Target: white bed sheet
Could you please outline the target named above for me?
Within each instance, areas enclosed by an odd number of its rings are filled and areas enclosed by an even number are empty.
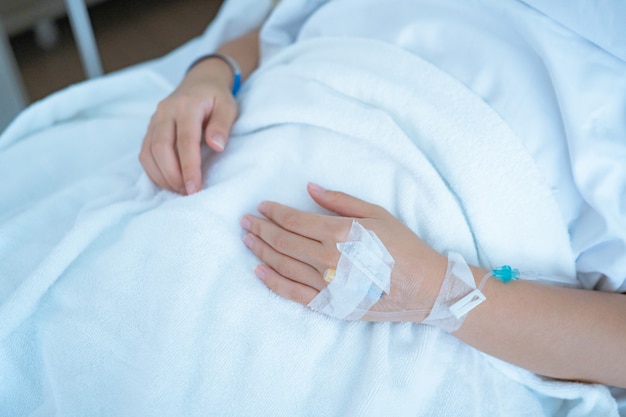
[[[542,176],[500,116],[456,80],[406,51],[379,41],[335,38],[307,41],[286,50],[258,71],[241,93],[242,111],[227,152],[212,156],[203,191],[187,198],[154,187],[137,162],[137,150],[155,104],[172,87],[145,68],[118,74],[64,91],[29,108],[0,139],[0,176],[15,175],[15,181],[0,184],[0,275],[7,277],[0,284],[0,405],[11,415],[112,415],[245,415],[294,416],[464,415],[551,416],[586,417],[590,410],[600,415],[616,416],[616,406],[605,387],[547,380],[484,355],[442,331],[426,325],[346,322],[332,319],[277,296],[256,279],[251,271],[258,261],[243,245],[239,219],[262,199],[272,199],[306,210],[318,210],[303,190],[310,179],[384,206],[440,251],[456,250],[473,264],[491,261],[500,264],[509,260],[521,266],[576,278],[565,226]],[[429,82],[407,86],[399,80],[417,71]],[[489,163],[494,174],[510,181],[494,184],[480,165]],[[404,62],[396,77],[386,77],[395,62]],[[485,197],[495,191],[504,199],[493,202]],[[515,154],[518,165],[507,164],[508,154]],[[416,115],[405,112],[406,107],[419,109]],[[510,235],[520,236],[511,246]]]
[[[227,2],[221,13],[222,15],[204,36],[185,45],[173,53],[159,60],[144,64],[145,67],[158,73],[175,83],[181,78],[187,66],[195,57],[212,49],[223,40],[237,35],[252,27],[263,18],[271,6],[269,1],[255,3],[254,7],[244,1],[231,1]],[[594,270],[599,266],[604,265],[602,257],[589,256],[583,264]],[[591,162],[584,162],[585,168],[589,163],[593,164],[588,168],[597,168],[594,163],[600,162],[593,159]],[[617,197],[613,196],[612,201],[618,203],[622,202],[618,193]],[[614,183],[610,185],[619,187],[620,183]],[[620,105],[618,100],[618,110]],[[601,83],[602,79],[597,81]]]
[[[580,0],[577,7],[565,7],[562,1],[537,2],[512,0],[432,1],[428,0],[384,2],[368,0],[368,8],[355,0],[283,0],[262,32],[262,50],[266,59],[297,40],[320,36],[360,36],[373,37],[398,45],[422,57],[458,79],[480,96],[504,118],[532,154],[553,189],[553,194],[569,227],[573,249],[576,254],[580,281],[585,287],[609,291],[626,292],[626,256],[615,256],[626,252],[626,167],[626,121],[626,63],[623,52],[626,40],[617,22],[626,17],[623,3],[611,0],[596,8],[588,1]],[[187,66],[194,58],[215,48],[222,42],[256,27],[268,14],[273,3],[269,0],[249,3],[231,0],[226,2],[214,24],[204,35],[173,53],[151,64],[158,73],[175,83],[181,79]],[[317,11],[316,16],[303,27],[301,22]],[[372,25],[371,16],[376,16],[379,21]],[[405,22],[388,26],[385,22]]]
[[[418,54],[461,80],[502,114],[535,157],[538,165],[552,186],[555,198],[570,229],[573,249],[578,257],[579,278],[589,287],[626,292],[626,256],[614,256],[626,252],[625,202],[626,118],[626,36],[622,23],[626,20],[626,6],[620,0],[610,0],[600,3],[588,0],[568,1],[503,1],[443,2],[412,1],[419,15],[412,27],[399,33],[384,23],[416,18],[409,13],[399,17],[391,3],[373,1],[363,17],[352,13],[350,2],[337,2],[333,10],[340,22],[323,18],[311,23],[301,32],[300,24],[305,17],[324,4],[327,0],[305,1],[283,0],[283,5],[263,31],[263,51],[266,58],[300,37],[355,34],[370,35],[396,43]],[[153,64],[154,69],[174,83],[181,79],[186,67],[195,57],[213,49],[222,42],[256,27],[269,12],[272,5],[270,0],[253,2],[228,0],[206,34]],[[469,55],[467,44],[457,41],[468,36],[474,41],[474,65],[458,65],[447,56]],[[524,103],[506,101],[508,92],[515,96],[528,87],[534,92]],[[621,399],[621,413],[626,416],[626,390],[614,390],[614,394]],[[480,17],[480,31],[468,24],[467,16]],[[507,40],[520,47],[520,40],[527,45],[514,51],[507,50]],[[553,79],[564,76],[565,85],[550,86]],[[542,94],[550,94],[549,100],[540,100],[541,106],[534,105]],[[495,77],[494,73],[506,77],[506,85]],[[369,15],[379,19],[375,25],[369,24]],[[559,54],[563,50],[572,55],[566,59]],[[539,58],[548,61],[552,68],[547,68]],[[511,18],[511,14],[524,17],[518,21]],[[568,113],[562,120],[559,111]],[[583,106],[571,109],[572,104]]]
[[[550,17],[518,0],[433,1],[429,0],[354,0],[324,1],[284,0],[264,29],[265,51],[270,56],[296,40],[328,36],[355,36],[376,38],[400,46],[432,63],[461,81],[500,114],[531,153],[553,189],[553,194],[569,227],[580,280],[585,287],[609,291],[626,291],[626,256],[616,256],[626,253],[626,152],[626,93],[626,63],[615,55],[623,46],[616,24],[605,27],[609,15],[616,21],[626,14],[620,2],[609,2],[594,13],[576,15],[557,1],[545,2],[542,7]],[[611,48],[611,52],[590,41],[587,37]],[[606,32],[616,35],[608,42]],[[577,30],[562,26],[565,21]]]

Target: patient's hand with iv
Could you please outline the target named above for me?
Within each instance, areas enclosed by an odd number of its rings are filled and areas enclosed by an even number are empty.
[[[482,352],[545,376],[626,387],[626,357],[622,354],[626,343],[626,295],[558,287],[522,280],[507,284],[495,279],[484,279],[492,273],[483,269],[467,265],[462,258],[438,253],[384,209],[347,195],[310,185],[308,190],[315,202],[339,216],[328,216],[300,211],[268,201],[258,207],[264,218],[248,215],[241,220],[246,231],[245,242],[262,262],[254,271],[271,290],[284,297],[308,306],[312,309],[342,319],[377,321],[405,321],[431,324],[451,333]],[[210,58],[193,65],[178,88],[160,104],[150,123],[139,158],[148,175],[157,185],[182,194],[192,194],[202,187],[200,152],[203,139],[210,148],[219,152],[227,145],[229,132],[237,116],[237,107],[232,92],[235,77],[231,67],[224,59]],[[243,80],[257,67],[259,55],[258,30],[223,45],[216,51],[237,60]]]
[[[202,142],[206,143],[213,151],[220,152],[227,146],[230,130],[238,114],[237,104],[233,94],[233,83],[240,80],[235,80],[232,68],[227,61],[216,56],[210,56],[193,64],[180,84],[170,95],[160,102],[150,121],[139,156],[143,168],[154,183],[163,188],[182,194],[193,194],[202,187],[201,151]],[[217,52],[233,59],[239,64],[243,80],[256,68],[258,61],[258,29],[219,47]]]
[[[431,324],[450,332],[459,330],[468,312],[483,301],[484,297],[474,282],[474,273],[459,254],[451,254],[446,257],[433,249],[385,209],[342,193],[327,191],[315,184],[308,184],[309,193],[319,205],[340,215],[334,216],[305,212],[271,202],[263,202],[257,210],[267,218],[248,215],[243,218],[241,224],[249,232],[243,241],[264,263],[256,268],[255,272],[269,288],[289,299],[306,305],[312,309],[339,319],[396,322],[401,321]]]
[[[264,263],[256,268],[255,272],[269,288],[291,300],[308,305],[319,295],[324,296],[323,292],[329,281],[338,280],[341,273],[340,253],[335,244],[345,241],[354,226],[352,218],[380,239],[382,245],[392,253],[395,260],[393,268],[376,284],[387,287],[379,282],[387,279],[388,288],[380,288],[377,293],[368,286],[359,292],[374,294],[369,305],[360,307],[358,316],[331,311],[333,306],[328,306],[326,313],[339,318],[359,318],[370,321],[406,321],[421,322],[428,316],[441,284],[436,279],[424,280],[424,277],[445,277],[447,260],[420,239],[409,229],[383,208],[362,201],[342,193],[327,193],[317,185],[309,184],[309,193],[318,204],[345,217],[331,216],[299,211],[276,203],[263,202],[258,209],[267,219],[249,215],[242,218],[242,226],[250,232],[243,241]],[[349,251],[367,264],[366,256],[379,249],[362,247],[360,256],[355,250]],[[344,298],[342,305],[352,302],[357,306],[361,300],[348,300]],[[351,294],[352,298],[357,297],[363,298],[364,294]]]
[[[461,256],[445,256],[435,251],[385,209],[340,192],[326,190],[311,183],[307,188],[314,201],[337,216],[305,212],[273,202],[262,202],[257,208],[264,218],[249,214],[242,218],[241,225],[248,232],[243,241],[261,261],[254,271],[268,288],[281,296],[333,317],[351,320],[415,322],[429,324],[449,332],[480,351],[545,376],[626,387],[625,361],[622,348],[626,345],[626,329],[622,317],[626,317],[625,295],[547,285],[523,279],[508,282],[500,273],[516,278],[505,268],[489,270],[467,265]],[[349,272],[340,278],[343,258],[349,259]],[[340,284],[337,293],[329,290],[343,279],[346,285]],[[580,314],[582,305],[586,314]]]

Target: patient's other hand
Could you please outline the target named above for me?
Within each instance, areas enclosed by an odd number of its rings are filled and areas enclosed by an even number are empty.
[[[340,254],[335,244],[345,241],[354,219],[366,228],[375,232],[395,260],[391,276],[391,290],[376,303],[362,319],[372,321],[407,321],[420,322],[426,318],[437,296],[446,271],[447,259],[425,243],[407,227],[382,207],[371,204],[343,193],[325,190],[310,183],[308,190],[313,199],[321,206],[340,215],[330,216],[300,211],[277,203],[263,202],[258,209],[267,219],[251,215],[245,215],[240,224],[249,232],[244,239],[245,243],[263,263],[254,270],[271,290],[284,297],[306,305],[327,285],[323,277],[325,270],[336,267]]]
[[[200,190],[202,183],[201,158],[201,144],[203,135],[208,147],[220,153],[226,146],[231,128],[238,114],[237,104],[231,92],[232,73],[230,67],[220,59],[209,59],[198,64],[192,68],[175,91],[159,103],[156,111],[152,117],[144,139],[139,158],[144,169],[153,182],[166,189],[183,194],[192,194]]]

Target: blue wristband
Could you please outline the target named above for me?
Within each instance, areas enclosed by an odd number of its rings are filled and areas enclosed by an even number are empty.
[[[216,58],[220,59],[228,64],[231,69],[233,73],[233,79],[232,94],[236,95],[240,88],[242,79],[240,67],[234,59],[226,55],[219,53],[213,53],[204,55],[193,61],[191,65],[188,67],[187,72],[188,72],[195,66],[202,61],[212,58]]]

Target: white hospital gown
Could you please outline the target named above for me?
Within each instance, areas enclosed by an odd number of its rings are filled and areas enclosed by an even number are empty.
[[[550,186],[570,233],[573,251],[577,258],[578,277],[584,287],[608,291],[626,291],[626,157],[626,76],[626,62],[521,1],[483,0],[464,1],[446,0],[283,0],[268,20],[262,32],[262,48],[265,59],[294,42],[315,37],[341,37],[348,36],[374,38],[392,43],[420,56],[459,80],[497,111],[531,153]],[[593,28],[585,22],[586,35],[594,34]],[[559,11],[559,6],[550,8],[554,14]],[[406,82],[420,82],[417,77]]]

